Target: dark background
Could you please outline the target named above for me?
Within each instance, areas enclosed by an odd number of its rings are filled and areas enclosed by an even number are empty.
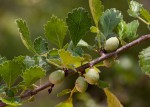
[[[0,55],[8,57],[6,58],[11,59],[15,56],[22,55],[28,55],[33,56],[33,54],[28,51],[22,43],[19,34],[17,27],[15,23],[15,19],[21,18],[26,20],[29,27],[31,38],[34,39],[38,36],[43,36],[44,38],[44,33],[43,26],[48,20],[51,16],[53,14],[65,20],[68,12],[77,7],[85,7],[89,12],[88,1],[86,0],[0,0]],[[130,49],[127,51],[120,54],[119,58],[121,62],[120,64],[116,64],[113,68],[105,68],[103,67],[99,69],[103,72],[100,73],[101,79],[107,81],[111,86],[110,88],[114,94],[118,97],[124,106],[125,107],[150,107],[150,82],[149,78],[142,73],[139,67],[138,62],[138,53],[144,48],[150,46],[150,41],[147,41]],[[68,97],[57,98],[57,93],[64,89],[69,88],[73,88],[76,75],[71,77],[67,77],[65,81],[61,84],[56,86],[51,94],[49,96],[47,90],[44,91],[38,94],[34,102],[23,105],[22,107],[52,107],[61,101]],[[75,107],[106,107],[106,97],[103,91],[94,86],[89,86],[86,94],[74,94],[74,103]],[[124,16],[124,19],[129,22],[134,19],[127,14],[128,5],[126,0],[102,0],[103,5],[105,6],[105,10],[109,8],[116,8],[121,11]],[[138,30],[138,34],[141,35],[148,34],[149,32],[146,26],[141,22]],[[94,44],[93,40],[94,35],[88,33],[84,39],[84,40],[91,44]],[[150,10],[150,0],[140,0],[139,2],[143,4],[146,9]],[[70,37],[68,35],[64,41],[66,44]],[[49,43],[49,48],[55,47]],[[45,78],[44,82],[48,81],[48,78]],[[94,59],[97,56],[92,54]],[[53,71],[52,68],[49,72]]]

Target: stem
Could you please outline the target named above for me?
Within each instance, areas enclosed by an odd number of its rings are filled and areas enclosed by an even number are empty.
[[[71,92],[69,98],[69,99],[72,98],[73,94],[77,91],[75,87],[74,87]]]
[[[143,22],[148,25],[150,25],[150,23],[147,22],[147,21],[140,17],[136,17]]]

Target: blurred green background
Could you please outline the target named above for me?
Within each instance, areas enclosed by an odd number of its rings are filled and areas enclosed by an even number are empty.
[[[38,36],[44,36],[43,26],[48,20],[51,16],[53,14],[65,20],[66,15],[74,8],[79,7],[85,7],[89,12],[88,0],[0,0],[0,55],[8,57],[6,58],[11,59],[15,56],[22,55],[34,55],[28,51],[22,43],[19,34],[17,27],[15,23],[15,19],[20,18],[25,19],[29,27],[31,38],[34,39]],[[147,41],[137,46],[133,47],[127,51],[120,54],[119,57],[121,63],[116,65],[112,68],[103,68],[105,67],[100,68],[101,72],[101,79],[108,82],[111,86],[110,88],[114,94],[118,97],[124,106],[125,107],[150,107],[150,81],[148,77],[142,74],[138,64],[138,53],[144,48],[150,45],[150,41]],[[46,90],[36,95],[35,101],[31,103],[26,104],[20,107],[52,107],[61,101],[65,100],[66,96],[57,98],[57,93],[64,89],[69,88],[73,88],[74,84],[74,80],[78,77],[76,76],[67,77],[65,81],[61,84],[55,87],[50,96]],[[74,94],[74,103],[75,107],[106,107],[106,97],[103,91],[94,86],[89,86],[87,93],[83,94]],[[127,0],[102,0],[103,5],[105,6],[105,10],[109,8],[116,8],[122,12],[124,16],[124,19],[128,22],[134,19],[127,15],[127,11],[128,7]],[[148,34],[149,32],[146,26],[141,22],[138,30],[138,34],[141,35]],[[93,34],[87,34],[85,38],[84,38],[88,43],[93,44],[94,36]],[[146,9],[150,10],[150,0],[138,0],[143,4]],[[67,43],[69,36],[67,36],[64,42]],[[49,43],[50,48],[55,47]],[[94,52],[93,59],[97,56]],[[43,83],[47,81],[46,77]],[[53,69],[49,70],[53,72]]]

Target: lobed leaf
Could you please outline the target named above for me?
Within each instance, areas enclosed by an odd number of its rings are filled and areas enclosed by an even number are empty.
[[[72,65],[76,67],[81,64],[81,61],[83,61],[83,58],[78,56],[73,56],[69,51],[65,51],[64,49],[60,50],[59,51],[59,55],[62,62],[62,65],[66,67],[70,67],[68,66]]]
[[[100,21],[103,31],[103,34],[105,35],[106,39],[108,35],[113,33],[113,31],[122,19],[123,17],[120,11],[119,11],[114,8],[110,9],[107,9],[102,15]]]
[[[109,91],[109,89],[105,88],[104,91],[107,97],[107,99],[108,107],[123,107],[123,106],[114,94]]]
[[[137,2],[132,0],[133,1],[130,1],[128,12],[130,16],[134,17],[138,17],[140,15],[140,11],[142,7],[142,4],[141,4]]]
[[[98,23],[102,14],[104,10],[104,6],[102,5],[101,0],[89,0],[89,4],[91,12],[92,15],[96,26],[98,27]]]
[[[24,82],[25,82],[26,85],[29,86],[36,82],[37,81],[41,78],[45,76],[46,74],[44,70],[40,67],[36,66],[35,66],[33,67],[32,67],[28,69],[24,72],[22,77]]]
[[[88,13],[85,9],[80,7],[81,8],[77,8],[73,10],[72,11],[72,12],[68,14],[68,18],[67,16],[66,20],[68,27],[68,28],[70,32],[71,38],[72,41],[74,46],[76,46],[81,39],[85,36],[86,32],[90,30],[91,22],[91,18],[90,18]]]
[[[20,34],[21,38],[21,39],[23,43],[26,47],[28,49],[33,52],[35,52],[34,47],[33,49],[33,44],[32,43],[29,35],[29,31],[25,21],[21,19],[17,19],[16,22],[19,29],[19,31],[21,35]]]
[[[118,26],[118,34],[121,39],[127,42],[129,42],[137,38],[138,37],[137,32],[138,26],[139,28],[139,24],[138,20],[135,20],[129,23],[124,22],[126,21],[121,21]]]
[[[143,8],[142,8],[140,12],[141,16],[150,23],[150,15],[149,11]]]
[[[1,65],[0,66],[0,74],[4,81],[7,85],[10,89],[11,87],[19,76],[22,74],[23,70],[22,65],[16,61],[8,61],[6,62]]]
[[[46,40],[41,37],[39,37],[35,39],[34,43],[34,47],[35,51],[39,54],[43,54],[47,52],[48,50],[48,43],[45,41]]]
[[[139,55],[139,62],[141,69],[143,72],[144,74],[145,72],[145,74],[150,76],[150,47],[149,47],[145,49],[142,49],[144,50],[140,52]]]
[[[60,48],[62,48],[64,38],[65,38],[67,30],[67,26],[65,22],[61,19],[60,19],[56,16],[52,15],[52,16],[45,26],[44,25],[45,34],[49,41],[54,44]]]

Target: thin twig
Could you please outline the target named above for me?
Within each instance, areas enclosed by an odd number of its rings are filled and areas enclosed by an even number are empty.
[[[115,51],[110,53],[108,53],[104,55],[101,55],[103,56],[96,58],[98,59],[95,59],[88,63],[76,68],[77,71],[83,73],[84,73],[86,68],[88,68],[92,65],[94,65],[100,62],[113,56],[116,55],[121,52],[125,50],[129,49],[129,48],[141,43],[142,42],[146,40],[150,39],[150,34],[142,36],[135,40],[121,47]],[[49,87],[53,87],[54,85],[52,83],[48,82],[43,85],[31,91],[26,92],[25,94],[21,96],[22,99],[26,97],[35,95],[39,92]],[[7,105],[3,103],[1,101],[0,103],[0,107],[4,107]],[[72,74],[72,72],[74,71],[70,70],[68,71],[68,75]]]

